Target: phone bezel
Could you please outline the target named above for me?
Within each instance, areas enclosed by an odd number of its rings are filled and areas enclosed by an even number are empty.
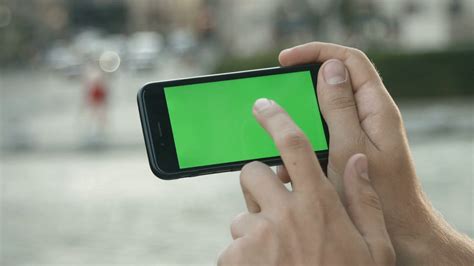
[[[236,72],[194,77],[190,78],[153,82],[145,84],[139,91],[137,95],[138,104],[142,128],[150,166],[153,173],[161,179],[168,180],[227,171],[240,170],[243,165],[249,162],[257,160],[271,166],[283,163],[279,156],[219,164],[180,169],[176,152],[164,91],[166,87],[194,84],[263,76],[296,72],[303,71],[310,71],[315,91],[316,98],[319,104],[317,93],[317,80],[320,64],[310,64],[288,67],[276,67]],[[328,155],[328,150],[315,152],[320,161],[327,161]],[[319,109],[326,139],[329,146],[329,135],[327,125]]]

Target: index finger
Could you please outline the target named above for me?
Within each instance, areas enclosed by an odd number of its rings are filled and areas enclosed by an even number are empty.
[[[353,87],[356,90],[366,84],[372,82],[382,82],[374,66],[365,54],[360,50],[335,44],[318,42],[312,42],[281,51],[279,58],[281,64],[285,66],[315,62],[324,62],[331,59],[339,59],[345,64],[350,74]]]
[[[377,143],[380,148],[382,143],[387,143],[387,135],[390,135],[398,131],[401,120],[400,114],[396,105],[384,85],[377,71],[372,63],[369,59],[361,50],[334,44],[318,42],[313,42],[294,47],[281,52],[279,58],[281,64],[285,66],[315,62],[323,62],[332,59],[338,59],[342,61],[348,70],[353,90],[359,118],[361,122],[361,126],[367,134],[373,143]],[[399,145],[397,141],[395,145]]]
[[[269,133],[275,143],[292,182],[292,186],[294,191],[318,187],[324,180],[324,175],[314,152],[312,146],[306,136],[290,117],[278,104],[271,100],[267,99],[258,99],[255,103],[253,110],[255,116],[264,129]]]

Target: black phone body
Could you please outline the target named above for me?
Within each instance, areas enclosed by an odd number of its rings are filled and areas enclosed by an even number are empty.
[[[244,164],[257,160],[271,166],[283,163],[270,138],[260,127],[252,115],[252,106],[257,98],[269,98],[278,102],[290,115],[310,138],[319,161],[327,162],[329,142],[329,135],[327,126],[320,112],[316,89],[319,64],[312,64],[289,67],[278,67],[220,74],[149,83],[140,88],[137,96],[139,111],[149,163],[152,171],[157,177],[167,180],[221,172],[240,170]]]

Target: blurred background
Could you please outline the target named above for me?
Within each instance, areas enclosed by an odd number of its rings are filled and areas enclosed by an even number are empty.
[[[280,49],[314,40],[333,42],[359,48],[367,52],[379,70],[387,87],[401,108],[422,185],[437,210],[458,230],[473,238],[474,92],[474,0],[292,0],[239,0],[80,0],[0,0],[0,227],[0,265],[81,265],[214,264],[218,254],[230,241],[229,225],[232,218],[245,209],[238,181],[238,173],[229,173],[165,182],[153,176],[148,166],[136,104],[136,92],[143,84],[150,81],[278,65],[277,56]]]

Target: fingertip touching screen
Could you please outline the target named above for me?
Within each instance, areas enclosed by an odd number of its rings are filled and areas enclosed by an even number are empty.
[[[287,111],[292,118],[308,137],[315,151],[327,150],[328,146],[326,138],[310,71],[303,71],[229,80],[168,87],[164,89],[179,166],[181,169],[279,156],[279,153],[270,137],[254,118],[252,108],[255,101],[260,98],[268,98],[274,100]]]

